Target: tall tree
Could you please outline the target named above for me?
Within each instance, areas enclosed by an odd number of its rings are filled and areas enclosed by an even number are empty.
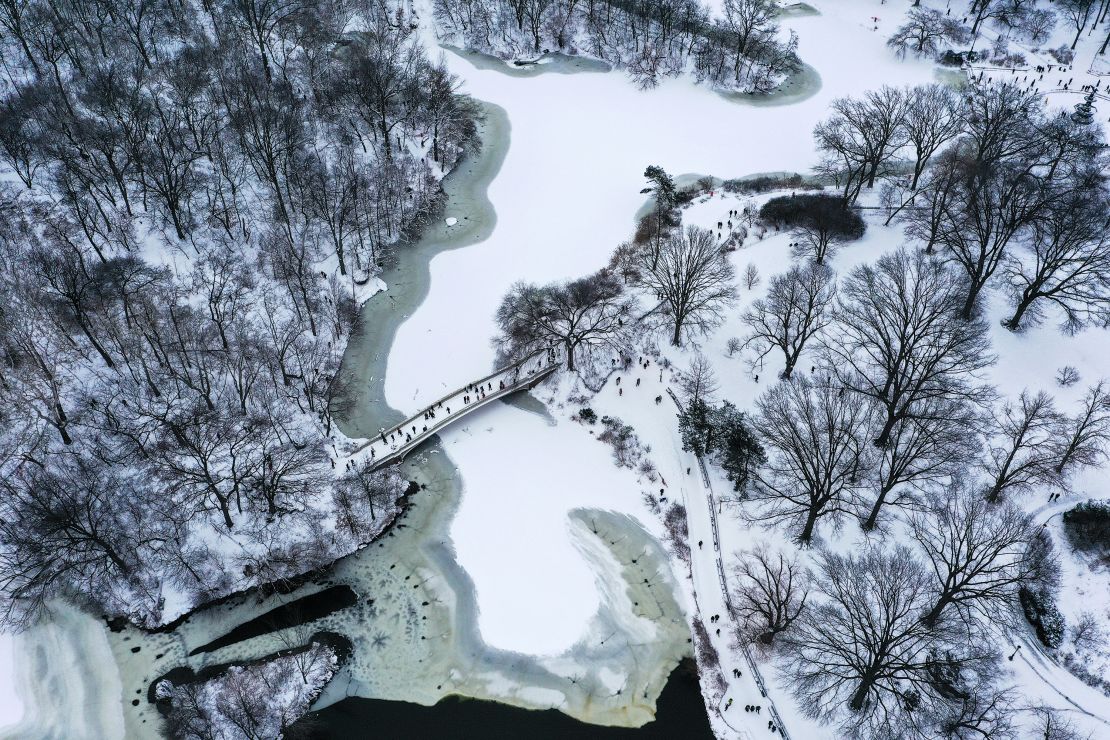
[[[576,371],[576,359],[589,358],[601,350],[622,352],[627,346],[625,320],[631,322],[631,304],[620,281],[607,270],[559,285],[543,286],[515,283],[502,301],[496,317],[501,332],[495,341],[504,357],[515,359],[539,350],[557,346],[565,352],[568,371]]]
[[[956,314],[962,285],[942,263],[922,253],[902,250],[881,257],[875,265],[861,265],[841,281],[834,324],[822,342],[827,363],[840,382],[874,406],[877,412],[876,447],[887,447],[894,427],[927,407],[928,402],[961,400],[972,403],[982,403],[990,394],[979,382],[979,373],[994,362],[987,350],[986,327],[982,321],[959,321]]]
[[[757,399],[758,419],[756,425],[770,454],[768,464],[757,472],[751,496],[762,506],[757,516],[768,521],[789,523],[797,527],[797,540],[805,545],[811,542],[819,519],[827,519],[837,524],[852,510],[864,485],[872,454],[867,439],[870,428],[870,417],[867,404],[858,394],[848,393],[825,375],[812,381],[806,377],[780,382]]]
[[[747,640],[756,640],[765,645],[772,645],[776,637],[791,628],[804,611],[808,597],[808,575],[796,558],[788,559],[781,551],[773,552],[764,547],[758,547],[750,552],[739,553],[733,567],[734,581],[731,587],[734,595],[733,613],[741,623]]]
[[[914,86],[908,90],[903,124],[906,139],[914,154],[914,168],[910,188],[916,190],[921,177],[933,156],[939,149],[958,135],[962,129],[959,114],[960,100],[951,87],[937,83]]]
[[[1056,430],[1058,417],[1052,397],[1042,391],[1035,395],[1023,390],[1016,402],[1006,402],[996,409],[988,436],[987,455],[981,466],[988,477],[986,497],[990,502],[998,502],[1007,494],[1026,492],[1037,484],[1049,479],[1053,457],[1050,442]]]
[[[1072,416],[1060,416],[1057,420],[1056,427],[1050,437],[1049,446],[1052,451],[1052,470],[1057,478],[1063,479],[1079,467],[1095,467],[1107,460],[1107,448],[1110,443],[1110,384],[1103,380],[1087,389],[1078,412]]]
[[[933,598],[930,576],[907,547],[899,546],[888,548],[870,548],[859,555],[820,554],[816,588],[801,618],[783,638],[787,651],[786,670],[792,679],[793,691],[807,716],[822,721],[836,721],[845,734],[864,734],[874,737],[927,736],[928,728],[918,727],[917,715],[934,712],[957,697],[960,686],[939,678],[947,671],[958,673],[964,668],[984,668],[989,656],[974,645],[959,646],[947,631],[930,629],[920,620]]]
[[[722,255],[712,232],[692,226],[681,233],[673,234],[664,241],[657,260],[646,254],[640,256],[643,287],[662,301],[667,321],[672,325],[671,344],[680,347],[684,333],[703,333],[720,324],[723,319],[723,312],[735,301],[734,271],[729,261]]]
[[[1073,333],[1090,324],[1106,324],[1110,319],[1110,216],[1110,199],[1101,191],[1076,190],[1064,193],[1049,203],[1033,224],[1029,255],[1006,254],[1001,270],[1014,301],[1014,312],[1003,324],[1016,332],[1027,318],[1040,319],[1042,304],[1054,305],[1063,312],[1065,332]]]
[[[925,554],[934,577],[932,603],[920,617],[926,626],[932,628],[949,612],[968,623],[983,614],[996,621],[1003,607],[1013,603],[1020,585],[1028,579],[1032,569],[1028,554],[1033,532],[1029,517],[1010,504],[992,504],[960,481],[936,494],[929,509],[914,514],[910,519],[911,532]]]
[[[759,298],[744,315],[744,321],[750,326],[750,332],[743,342],[745,347],[751,346],[757,353],[755,361],[760,362],[777,347],[785,357],[782,377],[789,379],[807,343],[822,332],[829,323],[829,308],[835,294],[835,285],[831,270],[827,266],[815,263],[808,263],[801,267],[796,266],[785,274],[772,278],[766,298]]]
[[[963,470],[967,460],[979,452],[980,444],[974,431],[979,415],[963,400],[932,399],[919,402],[909,415],[894,425],[887,444],[881,451],[873,474],[875,498],[862,523],[863,530],[876,528],[881,510],[890,506],[911,510],[921,506],[924,493]]]

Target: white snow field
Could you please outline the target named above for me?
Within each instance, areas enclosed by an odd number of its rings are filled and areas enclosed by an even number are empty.
[[[24,713],[23,704],[17,691],[14,672],[10,669],[0,670],[0,730],[16,723],[22,718]],[[0,634],[0,666],[14,668],[14,662],[15,638],[9,634]]]
[[[764,171],[807,171],[816,161],[811,132],[832,99],[884,85],[909,85],[938,79],[932,63],[898,59],[884,45],[909,3],[876,0],[809,0],[821,15],[784,18],[800,37],[799,55],[820,74],[821,87],[810,97],[786,105],[748,104],[680,79],[641,93],[620,72],[516,76],[446,51],[450,69],[464,80],[464,91],[507,110],[512,133],[508,154],[488,193],[498,218],[491,237],[472,246],[439,254],[430,264],[431,288],[425,302],[399,328],[387,364],[386,401],[409,414],[492,369],[493,314],[507,288],[517,280],[546,283],[598,270],[632,233],[646,165],[731,178]],[[528,684],[538,665],[565,676],[589,652],[575,652],[607,618],[620,622],[627,634],[651,635],[646,618],[631,617],[627,604],[608,610],[609,602],[624,600],[614,558],[585,535],[579,511],[601,509],[637,519],[649,533],[662,537],[662,527],[641,496],[648,485],[614,464],[608,448],[572,419],[566,384],[538,391],[551,401],[550,418],[514,405],[494,404],[441,433],[443,447],[463,484],[462,498],[435,557],[451,557],[474,585],[478,637],[490,651],[506,650],[527,658],[512,676],[514,660],[482,656],[463,663],[442,657],[440,666],[457,683],[442,690],[427,675],[375,691],[410,692],[416,701],[433,701],[451,688],[533,706],[564,706],[568,694],[549,685]],[[102,649],[105,629],[88,617],[63,617],[50,628],[15,638],[17,689],[26,709],[25,724],[0,736],[122,737],[120,674],[139,683],[153,649],[141,653],[141,660]],[[674,580],[692,619],[725,613],[713,546],[710,503],[716,503],[725,565],[734,553],[772,536],[737,518],[724,478],[709,470],[716,499],[709,499],[692,457],[680,449],[673,404],[652,402],[671,381],[655,361],[620,396],[611,382],[590,404],[633,425],[667,484],[661,486],[688,509],[694,568],[690,579],[673,558]],[[1069,411],[1086,386],[1110,370],[1110,342],[1106,331],[1063,337],[1051,323],[1015,336],[996,325],[1001,305],[991,305],[994,349],[1001,359],[991,376],[1005,395],[1026,388],[1051,390]],[[1033,640],[1011,665],[1030,704],[1039,702],[1067,711],[1095,736],[1110,736],[1110,704],[1102,695],[1041,656]],[[768,702],[758,695],[751,672],[727,629],[712,635],[728,684],[723,691],[703,684],[719,737],[773,737],[764,727]],[[738,316],[759,291],[742,295],[728,322],[701,343],[722,383],[720,395],[745,409],[776,375],[775,357],[761,370],[762,386],[740,356],[728,358],[724,343],[743,332]],[[789,265],[786,234],[751,243],[731,256],[738,270],[757,264],[764,282]],[[847,248],[833,262],[839,272],[900,245],[900,231],[870,217],[866,239]],[[829,730],[804,721],[787,691],[786,683],[767,670],[770,693],[794,739],[829,737]],[[683,213],[687,223],[715,223],[740,201],[719,195],[698,201]],[[1041,513],[1047,518],[1083,497],[1107,495],[1107,484],[1097,472],[1077,481],[1076,492]],[[1078,367],[1084,381],[1067,391],[1051,387],[1054,371],[1066,363]],[[0,682],[0,724],[20,717],[19,700]],[[596,670],[596,680],[612,689],[623,681],[619,659]],[[350,680],[388,684],[369,664]],[[1110,592],[1092,588],[1084,596],[1105,611]],[[416,0],[424,31],[429,35],[430,2]],[[351,685],[329,686],[329,701],[357,691]],[[763,703],[765,713],[754,719],[743,712],[744,703]],[[665,353],[678,368],[689,356],[667,348]],[[27,665],[49,672],[30,685]],[[467,214],[448,212],[445,223],[454,227]],[[0,665],[10,665],[0,641]]]
[[[701,172],[730,177],[765,171],[808,170],[816,161],[811,132],[832,99],[883,84],[911,84],[935,80],[932,64],[897,60],[885,49],[885,36],[866,25],[876,1],[843,0],[813,4],[825,15],[785,20],[801,37],[799,56],[819,71],[823,87],[806,101],[777,107],[734,103],[686,79],[670,80],[654,91],[639,92],[621,72],[541,75],[524,78],[476,67],[458,54],[446,55],[451,69],[465,80],[465,92],[505,108],[512,126],[510,150],[488,193],[498,217],[492,237],[478,245],[437,255],[431,263],[431,288],[427,299],[399,329],[388,362],[385,398],[395,408],[414,411],[489,371],[493,364],[494,312],[507,288],[517,280],[544,282],[581,276],[605,266],[615,245],[631,237],[646,165],[657,164],[672,172]],[[464,498],[450,530],[459,561],[477,588],[482,638],[493,647],[551,655],[571,645],[584,630],[598,598],[588,571],[570,549],[564,512],[587,500],[644,517],[639,488],[610,484],[613,467],[607,453],[579,456],[568,432],[525,435],[527,413],[508,406],[491,415],[492,431],[477,445],[464,438],[474,433],[451,428],[441,437],[465,484]],[[491,550],[491,541],[509,545],[509,539],[529,545],[503,553]],[[517,501],[526,514],[510,515],[504,505]],[[526,572],[545,574],[543,578],[516,578]]]

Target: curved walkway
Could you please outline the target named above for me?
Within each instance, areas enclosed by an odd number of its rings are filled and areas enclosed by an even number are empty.
[[[365,460],[368,456],[374,469],[402,460],[431,437],[461,418],[497,399],[534,386],[555,372],[561,366],[560,354],[551,348],[535,352],[519,361],[494,372],[444,396],[392,428],[380,430],[378,436],[364,441],[355,448],[350,458]]]

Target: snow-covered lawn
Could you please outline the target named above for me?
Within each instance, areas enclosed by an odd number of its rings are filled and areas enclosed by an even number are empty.
[[[508,155],[488,194],[499,219],[492,236],[479,245],[438,255],[431,263],[431,289],[427,299],[399,329],[390,357],[384,392],[391,406],[412,412],[489,371],[493,364],[494,310],[509,286],[517,280],[544,282],[580,276],[605,266],[614,247],[632,235],[633,215],[642,204],[643,169],[653,163],[675,172],[698,172],[729,177],[764,171],[807,170],[815,161],[811,126],[825,115],[830,99],[881,84],[910,84],[935,80],[931,63],[897,61],[866,22],[872,2],[849,0],[814,4],[824,15],[786,20],[801,36],[800,56],[821,73],[823,87],[816,95],[797,105],[760,107],[731,102],[687,80],[671,80],[647,94],[639,91],[619,72],[521,77],[476,68],[464,58],[448,54],[450,69],[464,78],[466,92],[506,108],[513,129]],[[492,432],[477,434],[466,424],[441,435],[466,487],[451,533],[462,567],[470,574],[480,595],[482,636],[489,644],[540,653],[565,645],[585,628],[597,595],[567,537],[565,512],[588,500],[642,517],[645,513],[637,487],[614,482],[608,452],[584,453],[573,438],[582,431],[547,427],[521,410],[506,406],[491,417]],[[545,573],[541,583],[518,585],[522,563]],[[498,505],[518,500],[534,514],[520,519],[518,509]]]

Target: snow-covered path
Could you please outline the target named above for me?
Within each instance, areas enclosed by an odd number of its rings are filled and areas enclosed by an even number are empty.
[[[395,408],[420,408],[490,370],[495,360],[489,340],[496,332],[494,316],[502,296],[515,281],[548,282],[580,277],[605,266],[613,249],[632,234],[646,165],[657,164],[674,173],[697,172],[731,177],[766,171],[808,171],[816,159],[811,129],[827,112],[830,101],[872,85],[929,82],[936,79],[932,63],[896,60],[867,21],[877,0],[841,0],[813,3],[826,15],[786,20],[801,36],[801,57],[820,72],[823,87],[810,98],[790,105],[760,106],[731,101],[687,79],[669,80],[652,92],[641,92],[621,73],[542,74],[526,78],[479,66],[454,53],[444,52],[448,67],[464,80],[463,91],[505,108],[511,125],[511,142],[505,160],[488,193],[498,219],[492,235],[482,243],[437,255],[431,262],[429,296],[399,328],[389,356],[384,391],[387,402]],[[551,441],[508,439],[510,430],[525,428],[527,411],[500,407],[496,416],[497,440],[484,447],[465,444],[463,427],[445,429],[441,437],[466,486],[451,532],[460,564],[473,579],[481,605],[479,620],[483,638],[495,647],[535,654],[557,654],[587,629],[592,609],[567,609],[567,604],[596,604],[594,580],[578,561],[550,569],[551,552],[563,552],[567,546],[565,519],[529,522],[532,545],[508,559],[487,557],[491,525],[486,501],[515,493],[522,482],[502,472],[504,457],[526,455],[525,444],[555,444],[554,454],[542,455],[528,472],[530,497],[555,496],[545,507],[562,508],[566,489],[579,490],[608,507],[644,518],[643,503],[635,487],[601,491],[606,474],[583,462],[566,465],[569,432],[554,434]],[[521,583],[511,576],[518,569],[547,573],[544,581]],[[422,23],[428,14],[427,3],[418,3]],[[549,617],[539,621],[528,619],[536,611]]]
[[[686,475],[681,486],[686,510],[691,554],[691,567],[695,600],[701,619],[706,623],[711,615],[717,617],[716,628],[709,623],[709,636],[721,658],[720,667],[728,688],[715,707],[706,707],[711,712],[718,711],[720,720],[743,737],[751,735],[749,730],[740,728],[751,724],[756,731],[755,736],[770,735],[770,721],[777,726],[776,733],[789,740],[789,734],[775,706],[774,700],[745,649],[734,650],[736,627],[731,611],[716,509],[719,505],[702,460],[691,453],[683,451],[679,440],[680,464],[685,464],[696,472]],[[768,725],[760,724],[764,705],[767,709]],[[753,714],[744,708],[750,705],[761,708]],[[668,388],[668,393],[676,406],[680,403]],[[708,700],[709,693],[703,685],[703,690]]]

